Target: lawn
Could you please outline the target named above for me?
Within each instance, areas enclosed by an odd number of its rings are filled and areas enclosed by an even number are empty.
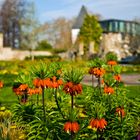
[[[0,90],[0,103],[3,105],[7,106],[11,106],[13,104],[18,102],[18,99],[14,92],[12,91],[12,87],[5,87],[1,89]],[[126,86],[127,92],[126,96],[129,98],[140,98],[140,86],[138,85],[134,85],[136,86]],[[90,88],[89,86],[88,88]],[[84,92],[83,93],[84,95]],[[48,94],[47,95],[48,97]]]
[[[126,86],[126,87],[128,90],[127,97],[132,98],[140,98],[140,85],[137,85],[133,86]]]

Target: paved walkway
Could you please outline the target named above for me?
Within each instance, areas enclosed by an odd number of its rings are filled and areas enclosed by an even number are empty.
[[[140,74],[121,74],[122,82],[123,82],[127,85],[139,85],[140,87]],[[85,75],[83,79],[82,83],[87,85],[91,85],[91,78],[92,80],[91,75]],[[95,81],[95,86],[97,83],[97,79],[95,78],[94,77]]]

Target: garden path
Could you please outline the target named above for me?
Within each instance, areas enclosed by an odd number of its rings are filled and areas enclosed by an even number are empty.
[[[124,84],[129,85],[139,85],[140,87],[140,74],[121,74],[122,82],[124,82]],[[92,80],[91,75],[85,75],[82,82],[84,84],[89,85],[93,84],[90,82],[92,81],[91,78]],[[97,84],[97,79],[95,78],[94,77],[95,85]]]

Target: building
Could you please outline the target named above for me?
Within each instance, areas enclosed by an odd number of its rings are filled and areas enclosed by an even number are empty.
[[[122,20],[114,19],[108,19],[110,20],[105,20],[99,21],[100,24],[103,29],[103,32],[106,33],[112,32],[115,33],[127,34],[134,35],[140,35],[140,25],[136,22]]]
[[[100,46],[100,52],[97,52],[99,53],[103,56],[107,54],[109,52],[115,52],[117,55],[119,59],[132,55],[131,48],[130,44],[132,44],[130,41],[133,35],[134,36],[140,36],[140,23],[135,22],[116,19],[109,19],[107,20],[103,20],[99,21],[100,24],[103,30],[103,32],[101,42],[99,48]],[[75,44],[81,27],[83,25],[84,19],[85,18],[87,14],[92,14],[88,12],[85,6],[82,6],[82,7],[76,20],[72,28],[72,43]],[[78,51],[77,49],[79,56],[80,56],[84,54],[84,48],[83,50],[84,45],[82,42],[78,44]],[[90,43],[89,48],[89,54],[95,54],[97,53],[94,49],[94,43]],[[140,46],[138,46],[139,50],[138,48],[137,53],[139,53],[140,51]],[[140,45],[140,44],[138,44],[136,45]]]

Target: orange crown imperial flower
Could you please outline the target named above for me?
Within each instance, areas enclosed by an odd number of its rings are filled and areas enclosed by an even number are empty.
[[[34,88],[36,89],[29,88],[27,93],[30,95],[37,94],[41,94],[42,93],[42,89],[40,88]]]
[[[16,95],[22,95],[22,93],[19,88],[13,88],[13,93],[14,91]]]
[[[28,85],[26,84],[21,84],[19,87],[20,92],[21,91],[24,91],[28,89]]]
[[[90,121],[89,127],[90,126],[93,130],[93,128],[100,129],[104,129],[106,127],[107,123],[107,122],[104,118],[100,119],[96,119],[92,118]]]
[[[64,86],[63,90],[68,94],[72,95],[71,96],[79,94],[81,94],[82,90],[82,85],[80,84],[75,84],[72,82],[67,82]]]
[[[125,112],[123,107],[117,107],[116,109],[116,113],[120,116],[124,117],[125,116]]]
[[[4,84],[2,83],[4,82],[0,81],[0,88],[2,88]]]
[[[50,82],[50,84],[51,82],[50,87],[55,88],[57,88],[63,84],[63,83],[62,79],[57,80],[55,76],[53,76]]]
[[[117,62],[113,60],[111,60],[107,62],[107,64],[113,66],[113,65],[117,65]]]
[[[96,76],[96,77],[100,77],[105,74],[105,70],[102,68],[90,68],[89,73],[90,74],[92,74]]]
[[[108,94],[111,95],[109,94],[114,94],[114,89],[111,87],[104,87],[104,93]]]
[[[68,133],[73,132],[73,133],[77,133],[79,131],[80,127],[78,123],[76,122],[66,122],[64,125],[64,131]]]
[[[38,88],[39,87],[45,88],[46,87],[47,88],[51,86],[50,78],[43,79],[37,78],[33,80],[33,85]]]
[[[121,77],[118,73],[118,75],[116,75],[115,74],[114,79],[119,82],[121,81]]]

